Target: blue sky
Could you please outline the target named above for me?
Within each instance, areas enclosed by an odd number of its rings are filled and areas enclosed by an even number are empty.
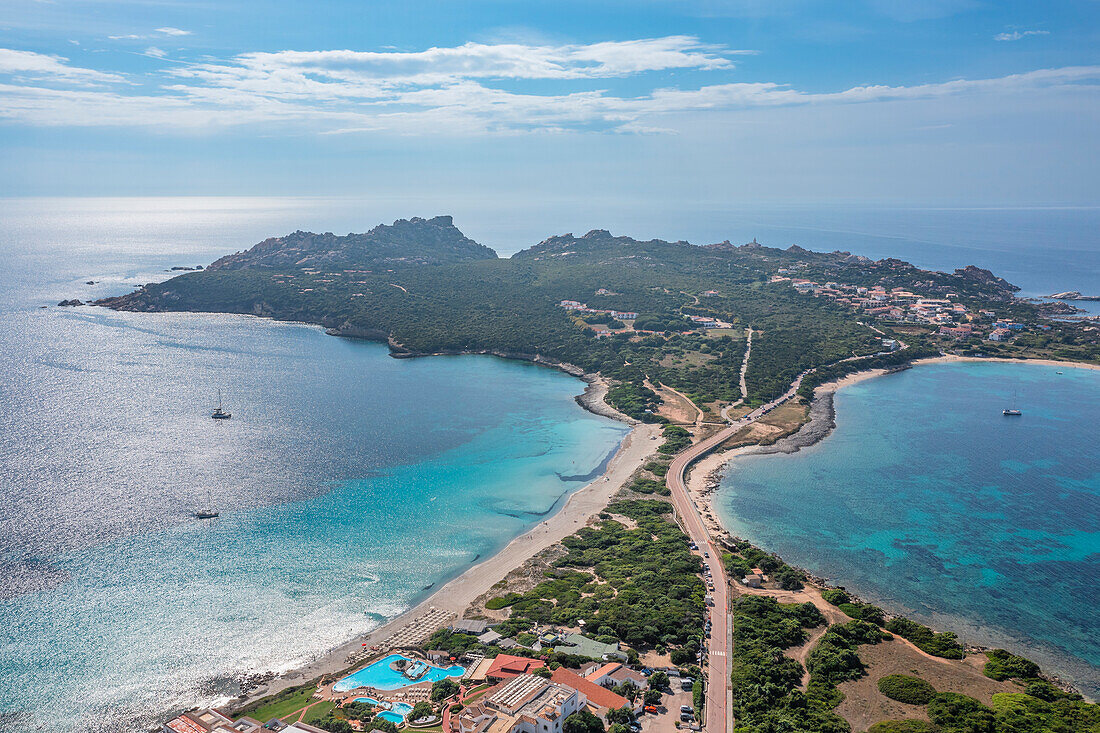
[[[0,195],[460,195],[517,199],[630,201],[646,207],[761,201],[797,203],[843,201],[949,205],[1014,204],[1100,204],[1100,1],[1032,2],[980,0],[718,0],[526,1],[318,0],[307,3],[158,0],[7,0],[0,9]]]

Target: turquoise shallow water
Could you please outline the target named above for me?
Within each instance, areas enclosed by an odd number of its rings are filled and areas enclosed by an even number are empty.
[[[134,284],[168,277],[170,266],[200,264],[274,229],[269,218],[290,216],[274,208],[221,210],[216,201],[147,201],[0,210],[0,370],[0,731],[118,732],[150,729],[168,710],[217,702],[234,692],[233,675],[294,667],[411,606],[436,586],[497,549],[554,509],[600,467],[625,434],[624,426],[583,411],[574,400],[584,384],[552,369],[482,356],[394,360],[382,345],[333,338],[314,327],[235,316],[123,314],[92,308],[38,308],[65,298],[124,292]],[[208,416],[220,387],[233,420],[215,423]],[[208,494],[222,516],[211,522],[191,518]]]
[[[967,641],[1003,646],[1034,657],[1047,668],[1072,678],[1089,697],[1100,698],[1100,429],[1100,371],[1032,365],[967,363],[929,365],[844,388],[836,395],[837,429],[821,443],[791,455],[748,456],[729,463],[717,504],[722,521],[732,531],[874,601],[959,633]],[[1006,418],[1000,413],[1018,391],[1023,418]]]
[[[393,671],[389,665],[401,658],[411,661],[399,654],[391,654],[375,662],[363,669],[338,681],[333,688],[338,691],[346,691],[362,686],[368,686],[380,690],[392,690],[407,686],[412,683],[399,672]],[[415,680],[419,682],[428,681],[434,682],[449,677],[460,677],[466,670],[457,664],[447,668],[428,665],[427,673]]]

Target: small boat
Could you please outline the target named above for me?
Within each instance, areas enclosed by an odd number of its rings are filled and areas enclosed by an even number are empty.
[[[1003,416],[1021,416],[1022,412],[1018,409],[1012,408],[1007,408],[1002,411]]]
[[[222,403],[221,391],[219,388],[218,395],[218,405],[212,413],[211,417],[216,420],[223,420],[231,418],[231,413],[223,410]]]
[[[194,512],[194,517],[198,519],[207,519],[216,518],[221,514],[218,510],[213,508],[212,496],[209,487],[207,487],[206,496],[206,502],[203,507]]]

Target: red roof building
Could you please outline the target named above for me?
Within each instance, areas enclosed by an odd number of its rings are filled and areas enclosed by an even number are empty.
[[[583,677],[560,666],[552,674],[551,681],[576,690],[587,698],[588,704],[597,709],[597,714],[602,716],[608,709],[615,709],[625,707],[633,707],[626,698]]]
[[[502,654],[496,657],[486,674],[487,679],[505,680],[524,674],[531,674],[534,670],[545,667],[545,663],[540,660],[510,655]]]

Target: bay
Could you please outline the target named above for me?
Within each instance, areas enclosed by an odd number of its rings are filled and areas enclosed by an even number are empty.
[[[958,634],[964,641],[1006,648],[1037,660],[1048,670],[1069,678],[1090,698],[1100,697],[1100,436],[1100,371],[1077,368],[1003,363],[931,364],[846,387],[836,394],[837,429],[821,442],[793,454],[743,456],[729,463],[716,501],[720,519],[729,530],[885,607]],[[1000,411],[1017,399],[1023,417],[1004,417]]]

